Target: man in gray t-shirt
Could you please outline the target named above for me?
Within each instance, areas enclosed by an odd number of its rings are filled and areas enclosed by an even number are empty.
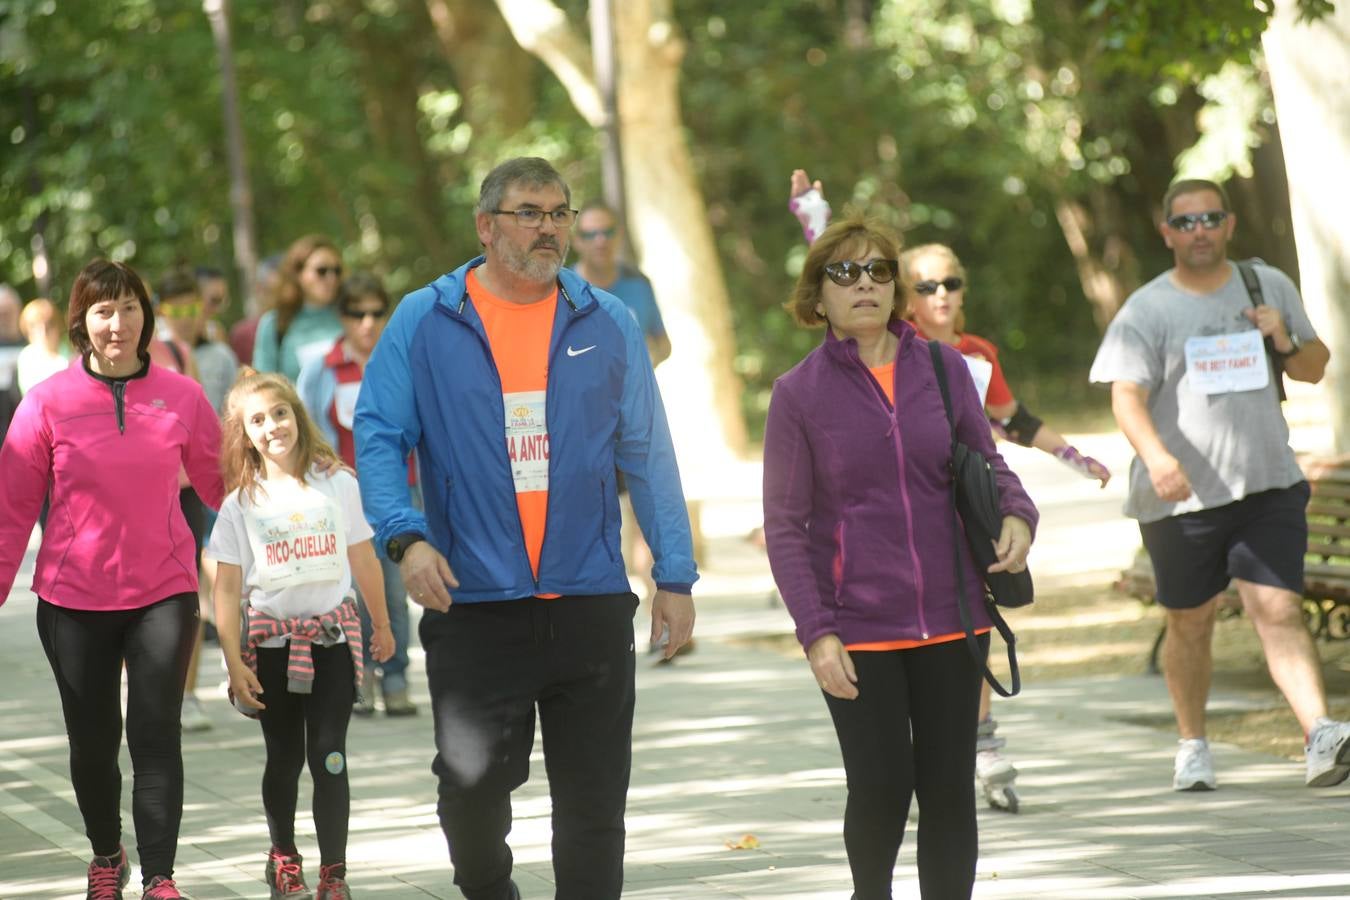
[[[1165,672],[1181,739],[1173,775],[1176,790],[1212,790],[1216,783],[1205,733],[1205,709],[1212,668],[1210,649],[1217,601],[1232,578],[1263,646],[1270,672],[1302,725],[1307,741],[1307,783],[1311,786],[1335,785],[1350,776],[1350,724],[1329,720],[1317,651],[1302,621],[1300,607],[1306,534],[1307,486],[1288,443],[1289,431],[1280,408],[1273,354],[1288,378],[1308,382],[1321,380],[1330,354],[1318,339],[1293,283],[1279,270],[1260,264],[1253,267],[1261,288],[1259,305],[1226,252],[1236,224],[1223,189],[1212,181],[1188,180],[1175,182],[1166,195],[1160,233],[1174,255],[1175,266],[1133,293],[1109,327],[1091,369],[1091,381],[1110,384],[1115,420],[1136,451],[1124,513],[1137,519],[1157,577],[1158,601],[1166,610]]]

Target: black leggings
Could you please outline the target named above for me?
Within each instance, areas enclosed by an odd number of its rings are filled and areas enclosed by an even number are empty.
[[[260,700],[267,706],[259,715],[267,753],[262,785],[262,796],[273,846],[292,852],[295,848],[295,825],[299,777],[307,761],[314,785],[312,812],[323,866],[345,861],[349,823],[350,795],[345,742],[355,696],[353,659],[345,642],[328,647],[312,646],[314,677],[312,694],[300,694],[287,691],[288,647],[257,648],[257,675],[263,690]]]
[[[921,809],[917,858],[921,896],[928,900],[968,900],[973,889],[978,849],[974,779],[975,744],[981,675],[964,639],[906,650],[852,652],[858,679],[859,698],[844,701],[825,694],[839,740],[846,772],[848,793],[844,822],[844,837],[857,900],[890,900],[893,871],[906,826],[911,800],[916,794]],[[981,644],[987,649],[988,636],[981,636]]]
[[[39,599],[36,616],[38,633],[57,682],[69,740],[72,783],[94,855],[115,857],[122,839],[120,751],[122,729],[121,670],[125,662],[128,686],[126,732],[133,768],[132,806],[138,853],[143,879],[172,875],[184,800],[180,721],[184,682],[199,619],[197,594],[179,594],[142,608],[119,611],[85,611],[60,607]]]

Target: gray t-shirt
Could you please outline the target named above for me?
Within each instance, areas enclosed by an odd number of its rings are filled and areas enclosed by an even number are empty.
[[[1263,388],[1208,394],[1198,389],[1187,367],[1185,344],[1189,338],[1231,335],[1256,329],[1243,312],[1253,306],[1239,271],[1233,264],[1231,277],[1219,290],[1201,296],[1181,289],[1172,280],[1170,269],[1133,293],[1108,328],[1089,373],[1093,383],[1132,382],[1148,388],[1148,408],[1162,443],[1179,461],[1191,484],[1193,496],[1182,502],[1161,501],[1154,490],[1147,469],[1137,457],[1132,462],[1124,514],[1145,523],[1188,512],[1222,506],[1261,491],[1292,486],[1304,478],[1293,455],[1273,376]],[[1260,264],[1256,266],[1266,304],[1282,310],[1288,331],[1303,341],[1317,339],[1293,282],[1280,270]],[[1270,366],[1263,352],[1260,364]]]
[[[239,364],[234,353],[228,345],[220,342],[203,342],[193,348],[193,354],[204,391],[213,408],[219,414],[223,412],[224,401],[237,376]]]

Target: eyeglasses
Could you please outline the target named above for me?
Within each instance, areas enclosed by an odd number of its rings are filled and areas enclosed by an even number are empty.
[[[892,282],[896,277],[898,270],[898,261],[893,259],[874,259],[864,264],[846,260],[826,265],[823,272],[838,286],[848,287],[857,282],[865,270],[873,282],[880,284]]]
[[[930,280],[920,281],[914,284],[913,288],[916,293],[922,295],[934,295],[940,287],[944,288],[949,294],[962,289],[964,284],[963,279],[953,276],[940,281]]]
[[[1200,213],[1180,214],[1169,217],[1166,221],[1169,227],[1179,232],[1188,233],[1194,231],[1198,225],[1203,225],[1205,230],[1214,230],[1219,228],[1229,216],[1228,211],[1216,210]]]
[[[313,267],[312,271],[320,278],[325,278],[330,276],[341,278],[343,274],[343,268],[340,264],[333,266],[319,266]]]
[[[582,230],[578,232],[579,238],[584,241],[590,241],[595,240],[603,236],[607,239],[613,240],[617,233],[617,229],[612,226],[607,228],[588,230]]]
[[[158,311],[161,316],[170,319],[179,319],[183,320],[196,318],[202,309],[201,304],[197,302],[189,303],[161,303]]]
[[[386,308],[381,308],[377,310],[373,309],[359,310],[354,309],[341,311],[341,316],[354,320],[364,320],[368,318],[378,320],[383,319],[387,312]]]
[[[547,211],[541,209],[525,207],[513,210],[506,210],[498,209],[488,211],[494,215],[510,215],[514,216],[518,225],[525,228],[536,229],[541,227],[546,216],[559,230],[570,228],[578,214],[577,210],[563,208]]]

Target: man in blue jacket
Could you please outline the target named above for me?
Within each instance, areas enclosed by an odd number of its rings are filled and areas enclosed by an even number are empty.
[[[670,432],[641,331],[621,302],[562,267],[575,214],[563,178],[542,158],[518,158],[499,165],[483,181],[474,221],[485,254],[403,298],[367,366],[354,426],[364,508],[390,558],[398,561],[410,598],[426,608],[420,628],[434,713],[440,818],[461,892],[470,900],[510,900],[520,895],[511,879],[510,792],[525,781],[538,716],[552,795],[556,897],[591,900],[620,897],[634,697],[633,596],[619,551],[620,522],[614,470],[625,473],[639,523],[653,551],[658,589],[652,608],[652,634],[669,627],[668,657],[691,638],[694,618],[691,588],[698,575]],[[425,514],[411,503],[403,462],[414,448],[420,460]]]

